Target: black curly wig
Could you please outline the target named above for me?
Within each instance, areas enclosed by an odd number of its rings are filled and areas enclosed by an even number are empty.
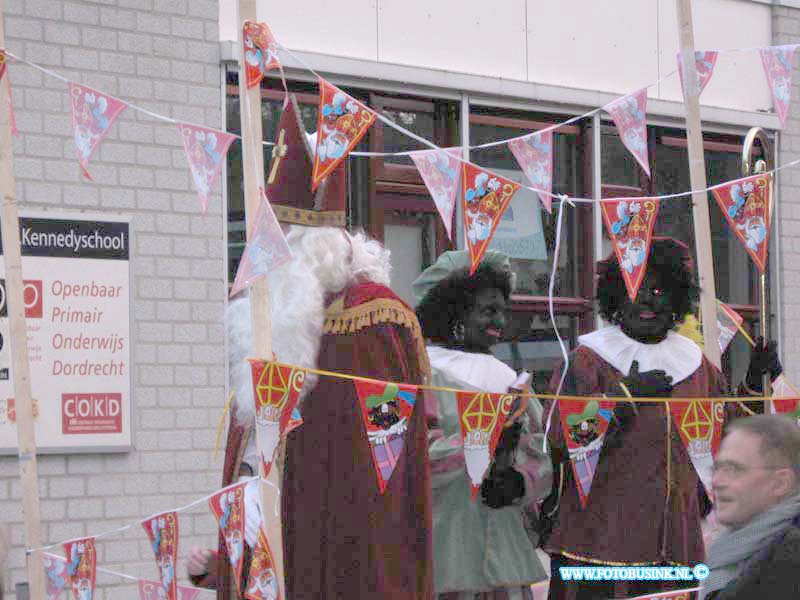
[[[471,277],[467,268],[455,271],[430,290],[418,304],[416,312],[424,337],[438,344],[446,344],[452,341],[452,332],[456,323],[463,322],[466,314],[474,305],[478,292],[485,289],[499,289],[507,302],[510,298],[513,274],[509,271],[488,263],[482,263]]]
[[[672,313],[677,316],[676,324],[682,322],[686,315],[690,313],[699,296],[700,289],[695,280],[688,248],[681,243],[669,238],[653,238],[647,265],[648,272],[655,272],[659,285],[672,292]],[[619,316],[623,307],[628,300],[627,290],[616,257],[612,256],[598,263],[597,299],[600,313],[605,320],[619,325]]]

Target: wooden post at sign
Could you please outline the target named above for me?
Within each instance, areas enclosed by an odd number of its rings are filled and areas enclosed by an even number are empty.
[[[26,548],[41,548],[40,502],[38,488],[38,472],[29,363],[27,349],[27,332],[25,319],[20,237],[15,185],[13,150],[10,122],[9,69],[0,83],[0,191],[2,198],[0,209],[0,228],[5,266],[6,300],[9,322],[17,429],[19,470],[22,490]],[[39,600],[44,598],[45,590],[44,572],[40,552],[33,552],[27,556],[27,567],[31,598]],[[0,0],[0,49],[5,48],[4,29],[4,1]]]
[[[239,57],[239,87],[245,203],[246,232],[250,231],[255,220],[260,199],[260,189],[264,187],[263,136],[260,86],[248,89],[244,56]],[[277,461],[270,470],[268,480],[272,485],[260,482],[261,515],[274,560],[274,572],[279,585],[280,599],[286,600],[283,558],[283,539],[280,512],[280,478],[281,466]],[[259,278],[250,287],[251,323],[254,356],[270,360],[272,356],[270,295],[265,277]],[[242,50],[242,25],[245,20],[257,21],[256,0],[239,0],[239,49]],[[263,466],[259,466],[259,474],[264,477]],[[275,515],[275,506],[279,509]]]
[[[705,173],[704,154],[699,104],[700,87],[697,78],[691,6],[691,0],[676,0],[680,41],[680,54],[682,63],[684,98],[691,190],[703,190],[707,187]],[[718,333],[715,279],[707,191],[695,191],[692,196],[694,229],[699,283],[701,288],[700,303],[705,355],[717,368],[721,368],[721,357]]]

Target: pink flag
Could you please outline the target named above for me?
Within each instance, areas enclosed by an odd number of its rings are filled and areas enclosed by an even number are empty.
[[[177,512],[172,511],[159,514],[142,522],[151,544],[159,571],[161,584],[167,600],[178,600],[177,583],[175,569],[177,560],[179,532]]]
[[[19,135],[16,125],[12,99],[10,74],[7,80],[8,88],[9,114],[9,122],[12,134],[15,136]],[[0,81],[1,83],[7,70],[7,66],[9,58],[4,50],[0,49]]]
[[[139,596],[140,600],[163,600],[164,596],[160,582],[140,579],[138,581]],[[200,594],[203,589],[183,586],[177,586],[178,600],[195,600]]]
[[[225,488],[214,495],[209,499],[209,505],[216,519],[225,542],[237,589],[241,589],[240,583],[244,558],[245,528],[245,512],[244,489],[247,483],[246,481],[239,484]]]
[[[257,279],[266,275],[272,270],[291,260],[292,254],[281,228],[265,195],[263,189],[260,189],[260,200],[254,223],[246,244],[230,293],[230,298],[248,287]]]
[[[277,43],[273,34],[267,24],[246,20],[243,25],[243,54],[245,61],[246,78],[248,88],[258,85],[266,74],[271,70],[280,66],[277,54]]]
[[[209,196],[228,150],[230,145],[236,136],[226,133],[180,122],[178,125],[196,189],[202,205],[202,212],[205,216]]]
[[[716,61],[718,57],[718,52],[714,51],[695,51],[695,57],[696,69],[699,92],[700,95],[710,80],[712,76]],[[681,85],[684,95],[686,90],[683,90],[683,72],[681,54],[678,52],[677,57],[678,68]]]
[[[63,545],[66,557],[68,579],[71,587],[74,600],[83,600],[87,598],[91,599],[94,595],[96,576],[96,554],[95,541],[93,537],[89,537],[68,542]]]
[[[788,380],[783,373],[771,383],[772,393],[771,412],[774,413],[784,414],[796,420],[800,426],[800,393]]]
[[[122,111],[128,106],[125,102],[92,89],[69,81],[68,86],[72,110],[72,118],[74,133],[74,140],[82,172],[87,179],[91,180],[87,167],[89,159],[95,150],[106,136],[112,124]]]
[[[617,128],[620,138],[626,147],[636,159],[649,177],[650,171],[648,157],[646,115],[647,89],[643,88],[637,92],[627,95],[612,102],[602,108],[609,113]]]
[[[793,54],[798,45],[784,45],[760,49],[762,63],[771,91],[774,109],[780,120],[782,127],[785,127],[789,109],[791,93],[792,67]]]
[[[68,579],[67,563],[65,559],[53,554],[47,553],[42,553],[42,562],[45,569],[46,577],[46,600],[58,600],[62,597],[62,593]]]
[[[409,155],[417,167],[421,176],[431,195],[444,224],[448,237],[452,240],[452,227],[459,177],[459,170],[461,148],[451,148],[444,150],[431,150],[416,152]]]
[[[552,192],[553,150],[553,131],[549,129],[511,140],[508,145],[514,156],[534,188],[542,191],[538,193],[539,199],[548,213],[552,213],[552,197],[548,194]]]

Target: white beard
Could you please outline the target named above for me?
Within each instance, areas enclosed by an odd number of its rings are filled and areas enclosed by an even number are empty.
[[[481,485],[484,477],[490,465],[491,460],[489,453],[489,447],[486,445],[472,445],[464,444],[464,451],[465,461],[468,474],[473,485],[477,486]]]
[[[368,280],[389,286],[389,252],[378,243],[362,234],[348,235],[341,229],[329,227],[312,228],[292,225],[285,236],[293,255],[292,260],[269,274],[267,278],[270,295],[272,347],[278,361],[306,368],[315,368],[323,329],[326,293],[335,293],[356,280]],[[253,423],[255,416],[251,366],[246,359],[254,356],[251,328],[250,299],[246,296],[230,303],[226,312],[230,387],[235,393],[235,416],[241,424]],[[314,374],[307,374],[300,400],[314,388],[317,378]]]

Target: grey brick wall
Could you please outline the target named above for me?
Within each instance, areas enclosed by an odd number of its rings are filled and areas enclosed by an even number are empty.
[[[53,543],[134,523],[132,530],[98,542],[98,566],[157,580],[157,572],[147,539],[137,521],[144,516],[191,502],[219,486],[222,456],[213,457],[216,428],[224,401],[222,320],[224,291],[222,180],[218,180],[206,217],[202,217],[176,127],[128,109],[124,112],[89,165],[95,182],[81,182],[73,144],[66,84],[18,63],[10,68],[19,135],[14,144],[19,207],[82,210],[131,215],[136,242],[131,261],[133,277],[133,450],[124,454],[39,456],[43,541]],[[72,80],[111,93],[148,110],[178,119],[219,127],[222,122],[216,0],[4,0],[6,48]],[[11,524],[13,541],[5,590],[13,596],[14,583],[25,580],[21,496],[16,458],[0,457],[0,520]],[[192,545],[216,545],[214,520],[203,507],[180,518],[182,557]],[[98,598],[138,598],[133,585],[100,573]],[[183,561],[178,570],[181,584],[187,584]]]
[[[797,238],[800,231],[800,172],[796,168],[783,170],[779,176],[779,194],[777,198],[780,218],[776,223],[776,229],[773,233],[780,237],[781,289],[776,291],[773,287],[773,300],[782,304],[782,356],[787,375],[792,382],[800,382],[800,243]],[[800,158],[800,110],[797,103],[800,98],[800,75],[796,60],[793,76],[792,103],[786,126],[780,133],[779,152],[779,163],[783,164]],[[773,45],[800,43],[800,9],[773,6]]]

